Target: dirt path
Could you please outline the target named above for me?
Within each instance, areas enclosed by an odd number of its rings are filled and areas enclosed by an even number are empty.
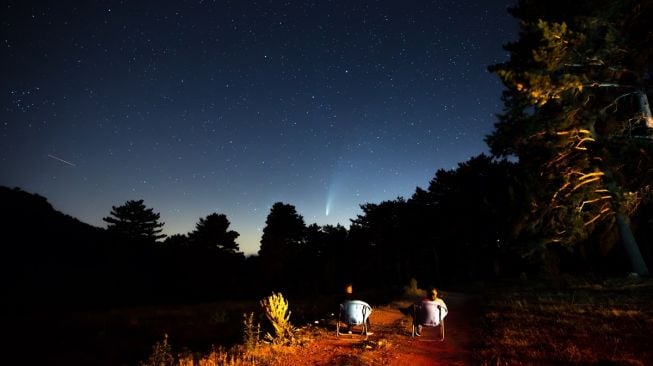
[[[346,365],[350,366],[367,365],[390,365],[395,366],[412,365],[468,365],[472,363],[472,351],[478,326],[479,312],[478,302],[474,297],[459,293],[448,293],[445,298],[450,312],[446,319],[446,333],[444,342],[435,341],[437,330],[433,328],[425,328],[422,337],[414,338],[410,337],[411,327],[410,317],[401,313],[399,309],[409,306],[411,302],[396,302],[387,306],[375,308],[371,316],[373,334],[366,341],[357,335],[336,337],[334,325],[333,331],[325,334],[317,340],[303,347],[296,353],[284,358],[282,365]]]

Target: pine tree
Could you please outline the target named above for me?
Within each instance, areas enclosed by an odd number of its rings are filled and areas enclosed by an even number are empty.
[[[109,216],[102,219],[108,223],[108,231],[128,240],[147,243],[153,243],[160,239],[165,238],[165,234],[161,234],[164,223],[159,223],[160,213],[154,213],[152,208],[146,208],[142,200],[130,200],[119,206],[113,206]]]
[[[651,148],[650,140],[632,137],[653,127],[646,103],[646,91],[650,85],[651,53],[636,48],[640,42],[636,24],[645,22],[641,14],[651,14],[651,6],[629,1],[600,4],[594,1],[575,2],[572,10],[555,2],[546,3],[529,0],[522,0],[511,12],[522,21],[519,41],[505,46],[511,56],[507,62],[493,66],[491,70],[499,75],[507,88],[503,98],[505,108],[493,133],[486,139],[495,155],[516,155],[523,169],[529,172],[532,197],[529,231],[539,238],[531,243],[525,252],[545,256],[551,243],[582,251],[581,244],[597,234],[618,228],[621,240],[629,256],[634,271],[643,275],[647,270],[627,223],[627,215],[635,210],[643,191],[649,189],[651,182],[635,178],[632,174]]]
[[[273,205],[269,214],[266,220],[266,226],[263,230],[259,254],[262,258],[283,256],[294,247],[296,247],[304,242],[306,227],[302,216],[297,213],[296,208],[292,205],[278,202]]]
[[[296,209],[293,205],[277,202],[272,207],[266,221],[266,226],[263,231],[259,253],[263,270],[266,276],[266,280],[273,284],[278,286],[279,284],[287,286],[293,271],[293,265],[296,261],[302,245],[304,244],[306,235],[306,227],[302,216],[297,213]]]
[[[189,234],[189,240],[192,245],[213,250],[230,253],[238,253],[239,247],[235,240],[239,237],[239,233],[229,229],[230,223],[226,216],[227,215],[214,213],[209,215],[205,218],[201,218],[197,224],[195,230]]]

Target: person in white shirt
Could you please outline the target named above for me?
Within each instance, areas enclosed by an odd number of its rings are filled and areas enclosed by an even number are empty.
[[[436,288],[430,288],[428,292],[426,297],[421,302],[435,303],[437,307],[440,311],[439,318],[437,321],[439,325],[439,320],[443,319],[448,313],[448,310],[446,305],[442,299],[438,297],[438,292]],[[421,335],[422,327],[420,323],[417,327],[416,334],[417,336]],[[436,325],[438,324],[433,324]]]

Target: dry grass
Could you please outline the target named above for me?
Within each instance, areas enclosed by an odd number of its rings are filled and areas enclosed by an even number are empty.
[[[595,364],[644,365],[653,364],[653,352],[649,346],[653,335],[653,280],[638,278],[596,281],[559,279],[496,287],[488,291],[489,305],[483,319],[484,323],[483,345],[476,352],[479,363],[485,365],[553,364]]]
[[[251,341],[248,345],[246,339],[244,344],[235,345],[229,348],[214,346],[208,351],[203,352],[193,351],[185,348],[175,354],[173,345],[168,343],[168,336],[164,335],[163,339],[152,346],[152,352],[147,360],[140,362],[140,366],[244,366],[248,365],[255,366],[287,366],[286,360],[300,352],[307,345],[326,336],[325,329],[309,326],[296,329],[292,343]],[[245,328],[254,326],[252,315],[245,314],[243,324]]]
[[[279,360],[285,356],[288,352],[293,352],[292,347],[287,347],[272,345],[267,346],[261,346],[247,350],[236,347],[229,350],[222,348],[215,348],[209,353],[205,355],[191,354],[183,354],[178,356],[178,362],[170,365],[189,366],[272,366],[279,365]]]

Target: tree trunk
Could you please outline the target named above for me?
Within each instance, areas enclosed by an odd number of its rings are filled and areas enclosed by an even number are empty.
[[[648,269],[642,256],[629,224],[627,216],[620,211],[619,206],[615,201],[615,218],[619,233],[620,241],[626,251],[630,262],[632,271],[640,275],[648,275]],[[613,196],[615,200],[618,192],[617,183],[610,168],[606,166],[604,170],[606,182],[606,187]],[[590,127],[592,135],[596,138],[598,137],[593,125]],[[647,111],[650,116],[650,110],[641,109],[645,113]]]
[[[643,275],[648,275],[648,269],[644,261],[629,224],[628,219],[625,215],[618,211],[616,213],[616,222],[619,229],[620,239],[628,255],[633,271],[638,274]],[[653,119],[645,90],[641,90],[638,94],[641,114],[648,129],[653,129]]]
[[[648,269],[645,263],[631,229],[628,223],[628,218],[620,211],[615,212],[615,217],[619,232],[620,240],[622,243],[630,261],[632,270],[639,275],[648,275]]]
[[[648,269],[642,256],[637,243],[628,222],[629,220],[627,216],[620,211],[618,203],[615,207],[615,218],[621,243],[626,251],[630,262],[632,271],[640,275],[648,275]],[[607,188],[615,197],[617,193],[617,184],[610,169],[605,169],[605,178],[607,178]]]
[[[652,116],[647,96],[646,92],[643,90],[638,93],[640,106],[640,110],[642,114],[642,118],[643,118],[647,128],[653,129],[653,116]]]

